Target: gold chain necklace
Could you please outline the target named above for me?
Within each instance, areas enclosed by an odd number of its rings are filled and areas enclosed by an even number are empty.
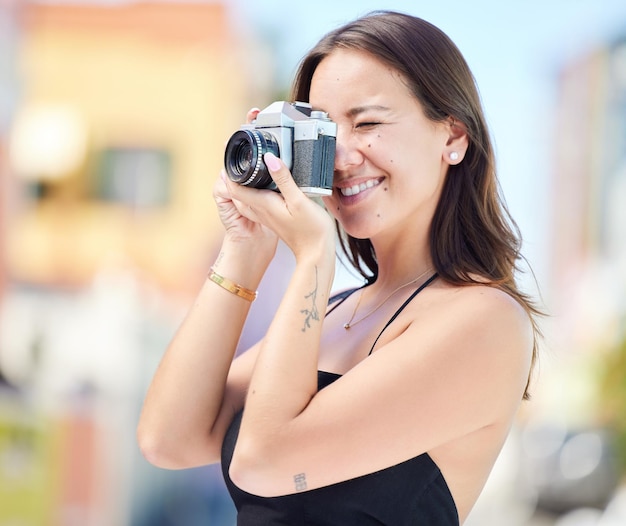
[[[393,290],[384,300],[366,314],[357,320],[353,322],[361,302],[363,292],[362,290],[350,320],[343,325],[344,329],[348,330],[355,325],[361,322],[376,312],[380,308],[397,292],[403,288],[418,281],[424,276],[432,270],[429,268],[424,272],[417,277]]]

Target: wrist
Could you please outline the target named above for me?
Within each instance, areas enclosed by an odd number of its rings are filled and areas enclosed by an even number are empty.
[[[208,279],[230,293],[247,301],[251,302],[255,300],[257,296],[257,291],[249,289],[217,273],[212,266],[208,275]]]
[[[334,277],[336,259],[336,255],[333,244],[332,250],[320,245],[315,249],[311,246],[309,250],[301,252],[296,258],[296,267],[306,271],[311,268],[315,268],[316,273],[322,280],[327,281],[331,284]]]
[[[297,252],[293,252],[297,263],[311,263],[317,265],[334,265],[336,257],[336,248],[335,239],[334,235],[327,237],[320,237],[313,243],[307,245]]]
[[[225,239],[217,257],[210,270],[250,290],[256,290],[275,253],[275,247],[268,247],[262,244],[251,242],[232,241]]]
[[[277,239],[275,236],[269,237],[263,235],[247,237],[240,237],[235,235],[231,235],[227,232],[222,241],[222,252],[230,254],[236,257],[265,259],[268,262],[272,260],[275,254],[277,245]]]

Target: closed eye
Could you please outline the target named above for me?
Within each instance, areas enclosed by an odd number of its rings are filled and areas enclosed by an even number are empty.
[[[363,128],[372,127],[382,124],[379,122],[362,122],[356,124],[356,128]]]

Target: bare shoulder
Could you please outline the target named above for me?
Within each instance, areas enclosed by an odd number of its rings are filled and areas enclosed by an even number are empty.
[[[507,330],[510,335],[532,338],[532,327],[529,315],[524,308],[516,299],[506,292],[494,286],[477,284],[475,285],[455,286],[445,284],[438,288],[437,293],[433,295],[432,310],[433,317],[447,313],[446,318],[452,317],[459,327],[467,326],[472,327],[478,332],[486,330],[502,328]]]
[[[528,380],[533,349],[533,331],[530,317],[522,305],[513,297],[501,289],[486,285],[453,286],[445,283],[440,283],[424,297],[424,303],[414,312],[407,332],[412,334],[414,339],[431,359],[449,371],[456,369],[477,379],[474,389],[503,393],[508,391],[514,399],[521,396]]]

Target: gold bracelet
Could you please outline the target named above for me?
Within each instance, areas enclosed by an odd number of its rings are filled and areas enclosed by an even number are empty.
[[[244,287],[216,273],[211,266],[211,271],[208,276],[209,279],[217,284],[224,289],[239,297],[251,302],[255,300],[257,296],[257,292]]]

